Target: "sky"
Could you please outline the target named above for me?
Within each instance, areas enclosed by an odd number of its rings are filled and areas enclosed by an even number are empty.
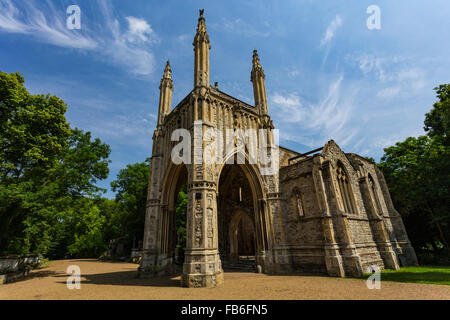
[[[174,81],[173,108],[192,90],[194,61],[192,42],[197,24],[199,9],[205,9],[206,27],[211,40],[210,63],[211,83],[218,82],[220,90],[253,105],[253,92],[250,76],[253,49],[257,49],[266,75],[266,88],[270,114],[276,128],[280,129],[280,145],[303,153],[322,146],[333,138],[344,151],[380,159],[384,149],[408,137],[422,135],[424,116],[436,100],[434,87],[450,81],[450,2],[446,0],[410,0],[406,1],[354,0],[215,1],[83,0],[0,0],[0,70],[4,72],[20,72],[25,76],[27,89],[33,94],[50,93],[63,99],[68,105],[66,116],[72,127],[88,131],[112,147],[109,179],[100,182],[99,186],[108,189],[106,196],[115,197],[108,185],[127,164],[142,162],[151,155],[152,137],[156,124],[160,82],[166,62],[170,58]],[[66,8],[76,4],[80,9],[80,29],[68,29],[66,21],[74,12]],[[375,12],[367,9],[374,4],[379,8],[380,28],[367,28]]]

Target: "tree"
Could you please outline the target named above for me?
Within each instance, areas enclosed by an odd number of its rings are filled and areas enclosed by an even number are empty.
[[[25,79],[18,73],[9,74],[0,71],[0,173],[3,184],[13,183],[25,175],[30,174],[33,169],[46,169],[52,166],[57,160],[60,153],[67,146],[67,139],[70,135],[70,129],[64,114],[67,109],[66,104],[56,96],[30,95],[24,86]]]
[[[181,256],[183,256],[186,248],[186,224],[187,204],[188,200],[187,189],[187,184],[184,184],[181,189],[177,196],[176,211],[175,223],[177,238],[177,242],[176,247],[180,250]],[[184,261],[184,258],[179,260]]]
[[[450,183],[450,151],[448,142],[450,107],[450,85],[440,85],[436,90],[439,101],[435,103],[432,109],[425,117],[425,129],[427,135],[416,138],[410,137],[394,146],[384,149],[385,153],[378,165],[384,174],[395,205],[403,217],[405,225],[412,243],[418,249],[429,246],[439,252],[440,245],[449,250],[450,236],[450,195],[449,191]]]
[[[74,214],[77,218],[72,231],[74,239],[67,248],[69,254],[79,257],[99,257],[108,247],[108,243],[105,238],[103,233],[106,221],[106,217],[101,214],[100,210],[92,199],[82,198],[76,201],[75,205],[70,208],[77,211]]]
[[[433,90],[436,91],[439,101],[435,103],[432,110],[428,113],[426,115],[424,123],[425,125],[424,130],[428,132],[428,136],[432,138],[436,138],[442,141],[442,144],[446,146],[446,147],[450,146],[450,83],[445,85],[441,85]]]
[[[120,237],[128,246],[132,246],[134,242],[143,239],[147,198],[147,194],[149,174],[149,158],[146,162],[127,165],[125,169],[120,170],[116,180],[111,183],[112,190],[116,192],[116,201],[119,207],[120,217],[119,219],[122,226]]]
[[[98,138],[92,140],[90,132],[85,133],[78,129],[73,129],[67,143],[68,147],[64,151],[60,160],[52,169],[47,171],[46,179],[43,184],[42,191],[48,190],[52,192],[46,197],[51,202],[46,205],[55,207],[52,229],[53,239],[49,254],[53,257],[62,257],[68,253],[73,256],[81,256],[86,257],[91,253],[94,258],[98,252],[102,253],[107,246],[108,241],[107,237],[88,238],[87,235],[92,235],[93,229],[103,233],[106,226],[106,219],[109,215],[103,204],[106,200],[99,197],[105,191],[95,185],[97,181],[107,178],[109,171],[108,167],[110,150],[109,146],[101,142]],[[90,215],[91,225],[87,225],[83,228],[80,227],[80,221],[86,221],[84,215]],[[103,221],[101,230],[93,221]],[[73,244],[82,240],[83,246]],[[98,239],[103,239],[103,243],[99,243]],[[90,239],[93,242],[85,242]]]
[[[66,103],[57,97],[49,95],[30,95],[24,86],[25,79],[18,73],[8,74],[0,72],[0,249],[0,253],[45,253],[63,255],[71,245],[71,253],[87,253],[85,246],[82,251],[77,251],[77,245],[72,245],[78,238],[88,247],[102,247],[98,234],[99,226],[104,223],[104,217],[96,205],[102,190],[96,186],[96,182],[107,177],[110,147],[97,139],[92,140],[90,133],[77,129],[70,129],[64,115],[67,109]],[[87,221],[85,228],[80,227]],[[87,244],[87,240],[94,244]]]
[[[67,108],[63,101],[54,96],[30,95],[24,86],[25,79],[18,73],[8,74],[0,71],[0,208],[0,250],[5,248],[4,241],[24,226],[18,221],[25,221],[26,212],[35,195],[31,194],[35,181],[42,177],[42,173],[56,163],[59,155],[67,145],[67,139],[70,135],[70,130],[64,115]],[[16,240],[10,244],[16,249],[30,245],[22,238],[23,242]],[[36,233],[37,223],[29,228],[29,236],[33,237]],[[45,222],[40,221],[41,227],[46,228]],[[42,238],[48,238],[44,234]]]

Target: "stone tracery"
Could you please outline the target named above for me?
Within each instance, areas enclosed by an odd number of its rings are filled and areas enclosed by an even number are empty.
[[[222,155],[213,153],[214,157],[223,157],[223,164],[210,163],[175,165],[170,158],[174,144],[171,140],[172,132],[181,127],[194,133],[194,121],[201,120],[201,134],[209,128],[219,129],[225,138],[226,129],[268,129],[267,139],[273,141],[274,126],[269,114],[265,85],[265,74],[257,51],[253,51],[251,78],[254,95],[254,106],[239,100],[210,85],[209,63],[210,39],[207,32],[203,9],[201,10],[194,42],[194,89],[171,111],[173,86],[171,65],[167,62],[161,82],[157,129],[154,133],[144,238],[144,252],[139,269],[141,277],[150,277],[174,272],[174,203],[181,183],[186,183],[188,196],[186,250],[182,273],[182,285],[190,287],[213,287],[223,282],[223,269],[242,255],[254,256],[253,262],[263,272],[270,274],[296,272],[327,274],[332,276],[361,275],[367,266],[374,264],[384,268],[398,268],[399,264],[414,265],[417,261],[400,217],[393,207],[384,179],[373,163],[357,155],[344,153],[332,139],[323,147],[306,154],[280,147],[279,173],[262,176],[263,167],[260,162],[249,164],[249,149],[240,147],[248,137],[237,135],[232,148]],[[236,159],[233,164],[224,164],[230,159]],[[238,157],[244,161],[236,165]],[[228,142],[217,140],[225,146]]]

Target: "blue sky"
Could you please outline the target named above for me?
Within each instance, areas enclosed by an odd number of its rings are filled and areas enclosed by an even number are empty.
[[[63,1],[0,0],[0,70],[6,72],[22,72],[26,79],[26,85],[31,93],[49,93],[57,95],[68,104],[67,120],[74,126],[92,133],[112,147],[109,179],[99,184],[106,188],[125,164],[140,162],[151,155],[152,135],[155,128],[159,94],[158,88],[166,60],[170,58],[174,80],[174,106],[191,90],[193,83],[193,41],[199,9],[204,7],[207,27],[211,40],[211,83],[218,82],[221,90],[251,104],[254,100],[250,78],[252,50],[257,48],[265,71],[269,111],[280,134],[280,145],[303,152],[319,147],[332,138],[346,151],[380,159],[384,148],[409,136],[417,136],[423,133],[423,118],[435,100],[433,88],[442,83],[449,83],[450,58],[450,4],[448,0],[418,1],[345,0],[223,1],[74,0]],[[74,4],[81,8],[81,30],[68,30],[66,26],[66,7]],[[381,10],[381,30],[369,30],[365,24],[370,15],[365,12],[370,5],[377,5]],[[109,190],[107,196],[114,197]]]

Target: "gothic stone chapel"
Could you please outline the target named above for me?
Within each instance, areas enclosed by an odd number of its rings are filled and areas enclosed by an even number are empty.
[[[236,149],[226,153],[221,163],[175,164],[170,157],[175,143],[171,138],[173,130],[183,128],[194,133],[194,123],[201,121],[201,131],[211,127],[221,131],[228,129],[266,129],[268,140],[273,140],[274,127],[269,114],[265,86],[265,76],[256,49],[253,53],[251,77],[254,94],[254,107],[219,90],[217,85],[210,86],[209,60],[210,40],[206,30],[205,19],[201,10],[194,42],[194,89],[171,111],[173,86],[171,66],[168,62],[161,81],[157,127],[154,132],[144,237],[144,250],[139,269],[140,278],[174,273],[177,236],[175,225],[175,215],[177,196],[182,186],[187,185],[186,245],[181,284],[187,287],[215,287],[224,281],[223,268],[248,269],[268,274],[311,273],[342,277],[347,275],[358,276],[364,274],[369,266],[375,265],[381,268],[397,269],[401,266],[416,265],[417,259],[400,216],[393,206],[384,177],[375,164],[356,154],[344,153],[332,139],[324,147],[302,154],[279,146],[279,170],[273,175],[262,175],[262,163],[250,164],[248,150]],[[239,156],[246,161],[231,161]]]

